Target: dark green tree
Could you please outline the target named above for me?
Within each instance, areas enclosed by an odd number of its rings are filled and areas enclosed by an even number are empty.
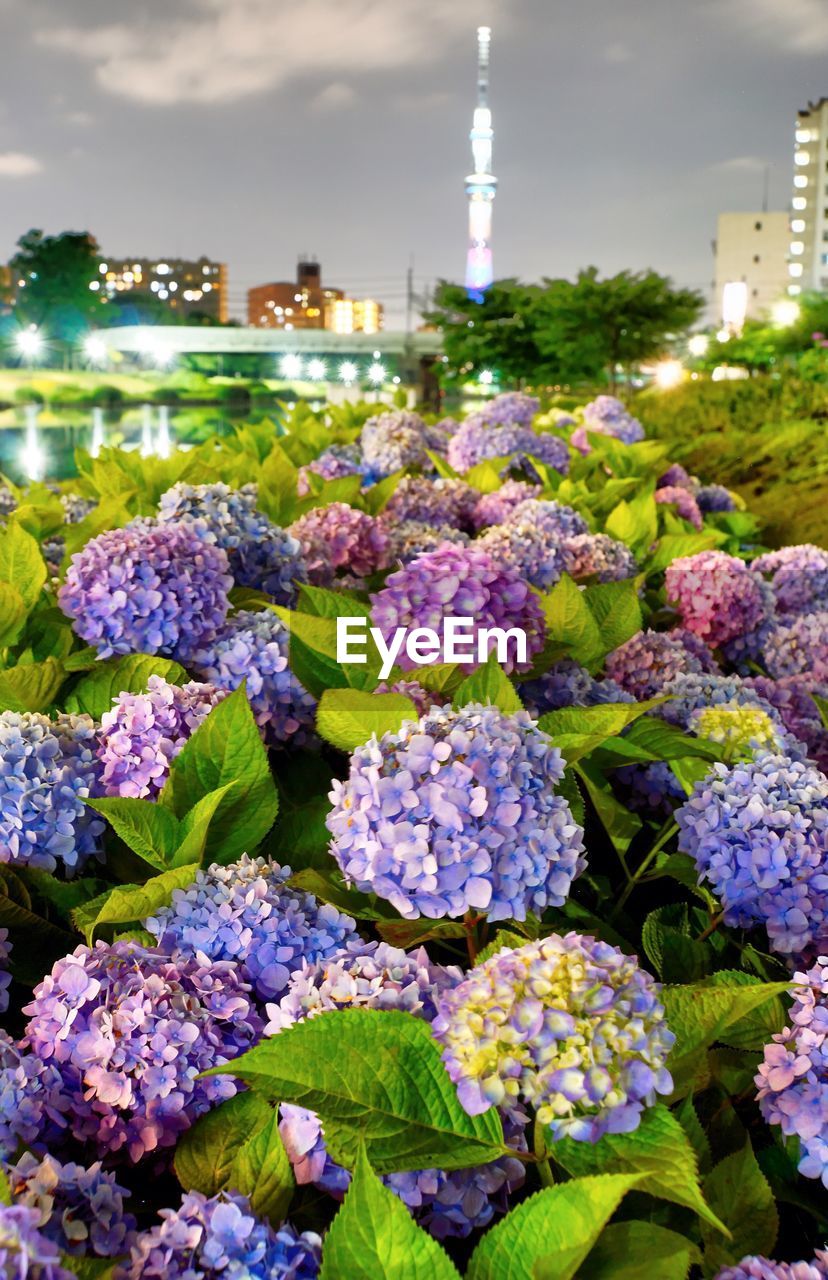
[[[17,249],[10,263],[18,283],[14,309],[16,318],[21,325],[36,325],[49,342],[66,346],[78,342],[89,329],[105,322],[106,303],[97,292],[90,289],[90,283],[100,279],[98,270],[99,250],[94,237],[89,232],[66,232],[53,236],[46,235],[40,230],[30,230],[17,241]]]
[[[472,378],[485,369],[495,370],[502,381],[519,383],[523,380],[537,380],[539,373],[540,357],[532,325],[532,287],[523,285],[512,278],[493,282],[480,302],[472,300],[463,286],[441,282],[437,288],[434,306],[425,319],[442,330],[447,359],[446,378],[462,381]]]

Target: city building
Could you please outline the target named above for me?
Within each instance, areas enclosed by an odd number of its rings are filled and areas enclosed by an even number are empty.
[[[256,286],[248,290],[248,324],[253,327],[279,329],[287,332],[304,329],[322,329],[341,334],[361,333],[372,334],[379,332],[383,324],[383,307],[373,299],[348,299],[343,290],[322,285],[320,263],[302,258],[298,263],[296,282],[273,282]]]
[[[723,327],[738,332],[746,319],[761,319],[785,293],[788,285],[788,256],[790,240],[789,215],[783,211],[729,212],[719,214],[715,247],[715,292],[716,318]]]
[[[793,192],[789,247],[789,293],[794,296],[804,290],[828,290],[828,98],[823,97],[798,113],[795,132]]]
[[[165,305],[172,312],[190,319],[205,316],[222,324],[228,321],[227,265],[202,257],[197,260],[167,258],[107,257],[98,263],[99,278],[90,284],[91,289],[98,288],[106,298],[113,300],[126,293],[142,294]]]
[[[468,199],[468,242],[465,284],[471,297],[479,296],[493,282],[493,261],[491,243],[493,202],[496,194],[497,180],[492,174],[492,149],[493,139],[492,114],[488,104],[489,67],[491,32],[490,27],[479,27],[477,31],[478,47],[477,100],[470,137],[474,167],[474,172],[465,179],[465,188]]]

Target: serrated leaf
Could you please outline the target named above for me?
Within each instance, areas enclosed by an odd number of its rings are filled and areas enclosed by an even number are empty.
[[[106,818],[117,834],[138,856],[157,870],[162,871],[169,867],[171,858],[179,843],[179,823],[176,817],[167,809],[153,801],[129,797],[104,797],[86,801],[89,806]]]
[[[780,995],[770,997],[719,1032],[718,1040],[730,1047],[743,1050],[761,1050],[771,1041],[773,1036],[783,1030],[787,1021],[785,1005]],[[757,980],[754,976],[740,970],[719,970],[706,979],[704,985],[708,987],[752,987],[757,985]]]
[[[498,953],[504,948],[512,949],[525,945],[528,939],[508,929],[500,929],[496,934],[492,941],[479,951],[475,959],[475,965],[478,966]]]
[[[643,824],[640,818],[634,813],[628,810],[616,797],[599,772],[592,767],[592,762],[583,761],[574,767],[574,772],[583,785],[599,819],[616,849],[625,854],[635,836],[641,831]]]
[[[320,699],[317,711],[316,728],[322,738],[342,750],[350,752],[369,741],[374,734],[380,739],[385,732],[399,732],[403,721],[417,721],[419,717],[416,708],[410,698],[398,693],[371,693],[349,688],[325,690]]]
[[[604,704],[583,707],[579,706],[566,707],[544,714],[538,721],[539,727],[551,736],[569,764],[574,764],[613,737],[617,736],[628,726],[664,701],[663,696],[636,703]]]
[[[511,714],[522,709],[522,703],[513,685],[498,662],[496,654],[493,650],[489,655],[486,663],[480,666],[460,684],[453,698],[455,704],[459,709],[470,703],[493,704],[506,714]]]
[[[598,626],[602,645],[605,653],[613,651],[640,631],[642,626],[642,612],[635,583],[629,580],[601,583],[586,587],[584,594],[586,602]]]
[[[337,591],[304,583],[300,586],[297,612],[324,618],[353,617],[371,618],[371,607],[351,592]]]
[[[125,924],[145,920],[160,908],[169,904],[176,889],[188,887],[194,881],[198,868],[197,862],[185,866],[170,869],[140,885],[127,885],[119,886],[94,899],[73,911],[72,918],[78,928],[84,933],[88,945],[92,945],[96,928],[104,924]]]
[[[317,1112],[323,1122],[327,1145],[334,1159],[348,1166],[354,1164],[360,1141],[364,1140],[373,1167],[380,1173],[436,1167],[446,1169],[463,1168],[497,1159],[505,1150],[499,1118],[494,1110],[472,1117],[463,1110],[441,1059],[439,1048],[425,1023],[399,1011],[351,1009],[327,1012],[297,1023],[210,1074],[233,1074],[270,1100],[292,1102]]]
[[[605,1225],[627,1192],[636,1187],[638,1179],[635,1175],[609,1174],[576,1179],[541,1191],[523,1201],[500,1222],[488,1230],[472,1255],[465,1280],[569,1280],[580,1273],[580,1267]]]
[[[185,815],[180,824],[178,835],[178,843],[170,864],[175,867],[194,862],[207,862],[206,854],[210,844],[209,838],[212,820],[226,798],[240,787],[239,780],[233,780],[204,795]]]
[[[701,1174],[705,1175],[711,1170],[711,1154],[710,1143],[699,1119],[691,1094],[673,1112],[681,1124],[695,1152]]]
[[[306,868],[292,875],[289,882],[292,887],[314,894],[319,900],[333,905],[346,914],[354,918],[375,921],[379,919],[387,919],[392,922],[399,922],[400,918],[387,903],[373,897],[348,888],[338,873],[316,868]]]
[[[727,1240],[702,1222],[702,1237],[704,1244],[704,1270],[707,1277],[715,1276],[722,1268],[738,1263],[746,1255],[772,1257],[779,1227],[779,1219],[771,1189],[757,1162],[750,1142],[746,1141],[742,1149],[727,1156],[714,1167],[704,1182],[704,1192],[708,1202],[730,1229],[731,1239]]]
[[[0,710],[10,710],[18,712],[43,712],[51,706],[64,680],[64,670],[62,664],[54,658],[48,658],[41,662],[22,664],[0,672]]]
[[[611,511],[605,523],[605,533],[627,544],[634,552],[641,553],[650,547],[655,540],[658,529],[657,509],[653,496],[652,488],[639,493],[629,501],[623,500]]]
[[[639,1127],[630,1134],[606,1134],[594,1145],[566,1138],[550,1144],[551,1157],[575,1177],[601,1173],[624,1173],[638,1175],[638,1189],[654,1196],[691,1209],[714,1228],[727,1234],[727,1228],[704,1200],[700,1184],[696,1154],[681,1124],[663,1104],[657,1104],[644,1112]]]
[[[15,586],[9,582],[0,581],[0,647],[6,647],[11,645],[18,634],[25,620],[27,612],[26,606],[22,596]]]
[[[647,562],[646,567],[648,574],[665,569],[677,558],[693,555],[717,546],[721,540],[721,536],[711,530],[704,532],[689,534],[666,534],[659,539],[655,545],[653,553]]]
[[[123,692],[135,694],[146,692],[150,675],[158,675],[171,684],[184,684],[189,678],[188,674],[180,664],[169,659],[153,655],[132,654],[99,662],[89,674],[80,680],[66,700],[66,708],[71,712],[85,712],[98,722],[104,713],[112,708],[113,702]]]
[[[33,608],[47,579],[47,568],[37,541],[13,518],[0,533],[0,582],[13,585],[22,600],[27,613]]]
[[[655,1223],[632,1220],[609,1224],[604,1230],[579,1272],[579,1280],[685,1280],[691,1265],[699,1261],[699,1252],[696,1246],[684,1236]]]
[[[563,574],[560,580],[549,593],[540,597],[546,625],[546,643],[559,645],[564,651],[588,668],[599,662],[604,652],[597,622],[587,604],[582,591],[567,574]]]
[[[320,1280],[394,1280],[459,1280],[459,1273],[438,1242],[416,1225],[407,1209],[396,1195],[385,1186],[372,1170],[364,1150],[360,1148],[349,1188],[342,1204],[325,1237]]]

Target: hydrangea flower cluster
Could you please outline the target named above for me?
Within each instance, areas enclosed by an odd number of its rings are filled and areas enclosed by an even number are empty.
[[[289,1223],[276,1230],[266,1221],[255,1218],[246,1197],[232,1191],[222,1192],[208,1199],[202,1193],[191,1191],[184,1194],[179,1208],[160,1210],[161,1223],[138,1236],[132,1247],[129,1260],[120,1271],[121,1280],[317,1280],[321,1258],[321,1238],[313,1232],[297,1233]]]
[[[679,831],[679,849],[694,858],[700,875],[706,879],[723,904],[725,923],[739,927],[765,924],[773,950],[795,956],[828,938],[828,877],[825,872],[828,849],[828,779],[814,767],[779,754],[760,752],[753,760],[729,765],[718,762],[676,814]]]
[[[643,1110],[674,1087],[665,1063],[675,1038],[666,1025],[657,985],[635,960],[609,944],[573,933],[564,936],[552,935],[513,950],[505,949],[470,971],[464,981],[443,994],[432,1032],[444,1048],[443,1059],[465,1111],[477,1115],[496,1105],[508,1110],[521,1101],[534,1107],[539,1122],[550,1127],[553,1135],[595,1143],[606,1133],[628,1133],[638,1127]]]
[[[596,680],[583,666],[570,659],[563,659],[534,680],[521,683],[517,689],[524,704],[534,718],[554,710],[572,706],[588,706],[611,703],[633,702],[635,698],[612,679]]]
[[[334,502],[325,507],[312,508],[290,526],[288,532],[300,543],[309,579],[315,585],[330,586],[340,568],[360,577],[370,575],[388,564],[388,537],[381,523],[374,517],[342,502]]]
[[[619,581],[636,575],[637,567],[633,554],[625,544],[602,533],[596,534],[585,533],[570,537],[561,546],[565,571],[574,579],[595,578],[600,582]]]
[[[93,856],[101,854],[105,822],[83,802],[100,794],[94,723],[88,715],[59,715],[54,721],[39,713],[0,712],[0,863],[23,864],[53,872],[60,865],[69,876],[76,872]]]
[[[791,545],[762,555],[753,560],[751,567],[756,572],[769,575],[777,610],[783,614],[798,614],[828,610],[828,551],[812,544]]]
[[[297,480],[297,491],[300,496],[305,496],[311,492],[309,474],[317,475],[324,481],[330,481],[354,474],[364,474],[365,468],[358,445],[332,444],[317,457],[299,469]]]
[[[519,504],[538,498],[542,487],[519,480],[509,479],[499,489],[480,496],[477,501],[472,516],[474,527],[478,530],[488,526],[504,523]]]
[[[470,418],[488,427],[520,426],[529,427],[540,410],[540,401],[536,397],[520,392],[505,392],[494,397]]]
[[[318,903],[312,894],[289,887],[290,868],[260,857],[252,860],[245,854],[238,862],[225,866],[216,864],[197,872],[193,885],[174,891],[172,902],[144,921],[144,927],[155,937],[162,952],[204,962],[232,962],[260,1001],[278,1000],[295,970],[329,957],[356,936],[354,921],[331,905]]]
[[[655,503],[674,506],[679,517],[685,520],[698,530],[702,529],[703,521],[703,516],[696,499],[689,491],[682,487],[674,486],[664,486],[654,492]]]
[[[0,1272],[6,1280],[72,1280],[72,1273],[62,1266],[57,1246],[38,1231],[38,1212],[24,1205],[7,1205],[0,1203]]]
[[[469,531],[473,528],[473,516],[479,497],[478,492],[462,480],[439,478],[435,479],[419,476],[406,476],[401,479],[397,488],[384,508],[383,514],[388,522],[412,521],[441,528],[448,527]]]
[[[418,681],[402,679],[390,684],[386,682],[382,682],[376,686],[375,693],[397,693],[406,696],[414,703],[418,717],[422,716],[434,705],[439,705],[446,700],[446,696],[432,691],[423,687]]]
[[[657,484],[658,488],[675,486],[685,489],[696,495],[700,486],[697,479],[691,476],[681,464],[674,463],[658,479]]]
[[[0,521],[4,521],[13,513],[17,506],[17,502],[10,488],[5,484],[0,483]]]
[[[628,412],[622,402],[615,397],[608,395],[599,395],[583,408],[583,423],[575,429],[570,438],[571,444],[585,455],[592,451],[588,439],[588,433],[592,432],[610,436],[625,444],[634,444],[644,439],[645,434],[641,423]]]
[[[79,523],[90,514],[98,504],[93,500],[74,493],[64,493],[60,495],[64,515],[65,523],[71,525]]]
[[[513,456],[535,458],[563,474],[568,474],[570,461],[569,450],[565,442],[550,434],[537,433],[527,426],[487,426],[471,417],[467,419],[449,441],[447,453],[449,463],[456,471],[464,473],[486,459]]]
[[[797,675],[806,675],[821,683],[828,683],[828,610],[792,616],[789,620],[772,627],[764,643],[762,654],[767,672],[776,679]]]
[[[727,488],[718,484],[700,485],[695,492],[695,498],[699,509],[703,515],[721,513],[728,513],[736,510],[736,503],[733,496]]]
[[[774,1261],[761,1256],[752,1255],[742,1258],[737,1265],[722,1267],[713,1280],[825,1280],[828,1275],[828,1251],[818,1250],[812,1261],[799,1261],[792,1263]]]
[[[348,882],[391,902],[404,918],[459,916],[472,909],[486,912],[490,919],[525,919],[528,910],[540,915],[547,906],[564,904],[573,880],[585,867],[583,835],[565,799],[554,791],[564,769],[560,753],[524,711],[507,716],[495,707],[471,704],[457,712],[448,707],[433,709],[416,724],[371,740],[352,754],[348,780],[334,780],[327,826],[333,837],[331,850]]]
[[[54,1061],[47,1062],[0,1030],[0,1161],[5,1162],[13,1158],[21,1144],[38,1151],[61,1145],[67,1126],[71,1102],[64,1092],[62,1075]]]
[[[813,694],[828,700],[828,684],[822,684],[805,675],[794,675],[775,680],[765,677],[751,677],[744,682],[776,710],[786,730],[796,739],[805,745],[809,755],[819,766],[823,772],[828,772],[828,730],[824,726]]]
[[[315,722],[316,703],[289,668],[289,629],[271,609],[260,612],[241,610],[234,614],[210,643],[193,654],[192,666],[206,681],[222,690],[233,691],[246,679],[246,691],[254,716],[266,742],[272,745],[288,742],[299,745],[310,740]]]
[[[379,414],[368,419],[363,426],[360,438],[360,445],[364,462],[377,476],[387,476],[403,468],[429,466],[426,450],[437,443],[429,432],[424,421],[418,414],[403,409]]]
[[[571,507],[553,500],[536,500],[528,499],[518,505],[507,518],[507,523],[512,522],[522,525],[530,525],[536,528],[550,540],[560,542],[588,532],[588,526],[583,517]]]
[[[666,761],[653,761],[648,763],[628,765],[617,769],[615,776],[619,784],[627,789],[626,799],[631,808],[637,811],[665,817],[672,813],[676,805],[685,799],[686,793]]]
[[[398,562],[404,565],[426,552],[432,551],[446,542],[466,547],[470,540],[468,535],[457,529],[445,527],[441,528],[408,520],[396,523],[387,519],[384,513],[380,517],[380,521],[388,537],[388,560],[391,564]]]
[[[225,551],[203,540],[196,528],[184,522],[165,524],[141,517],[123,528],[109,530],[90,540],[72,559],[58,596],[60,607],[73,621],[75,631],[88,644],[96,648],[101,658],[132,652],[162,654],[186,660],[187,656],[222,624],[229,609],[228,592],[233,584]]]
[[[820,1179],[828,1187],[828,1122],[826,1115],[828,1092],[828,959],[822,954],[808,970],[794,973],[789,1024],[764,1047],[764,1058],[756,1077],[760,1110],[769,1124],[778,1124],[786,1137],[798,1137],[800,1150],[799,1171],[806,1177]]]
[[[0,1014],[8,1010],[9,1000],[9,988],[11,984],[11,975],[8,971],[8,966],[12,945],[9,939],[8,929],[0,927]]]
[[[386,638],[398,627],[431,627],[440,634],[445,617],[473,618],[475,651],[480,630],[496,628],[522,628],[527,636],[527,663],[518,663],[512,646],[504,666],[507,671],[528,669],[535,655],[543,646],[543,616],[541,607],[526,581],[511,569],[499,566],[485,551],[473,546],[457,546],[444,542],[433,551],[425,553],[389,576],[382,590],[371,597],[373,621]],[[407,655],[401,654],[397,662],[404,671],[417,665]]]
[[[129,940],[108,945],[82,946],[57,963],[37,987],[27,1007],[26,1044],[45,1061],[58,1065],[71,1106],[70,1126],[75,1138],[105,1154],[124,1152],[135,1162],[146,1154],[174,1144],[179,1134],[212,1105],[235,1094],[237,1087],[231,1076],[199,1078],[201,1072],[226,1062],[253,1045],[262,1029],[248,992],[231,963],[202,964],[195,960],[169,957]]]
[[[641,630],[607,656],[605,667],[608,676],[638,700],[645,700],[660,695],[669,683],[685,673],[699,674],[717,672],[717,666],[710,651],[692,632],[678,628],[667,632]]]
[[[677,558],[666,570],[665,581],[667,596],[677,609],[684,627],[696,635],[713,649],[743,638],[756,631],[768,620],[768,608],[760,577],[738,558],[717,550],[707,550],[691,556]]]
[[[512,570],[541,591],[549,591],[560,578],[562,572],[564,556],[561,548],[548,540],[545,534],[536,526],[530,523],[523,524],[513,520],[508,523],[492,526],[481,535],[475,545],[486,552],[495,563]]]
[[[760,708],[733,703],[703,708],[692,714],[690,728],[693,733],[719,745],[722,751],[722,759],[727,762],[743,759],[749,759],[758,751],[780,752],[787,744],[787,736],[769,714]]]
[[[36,1210],[38,1230],[60,1248],[61,1252],[77,1256],[116,1257],[127,1252],[136,1225],[135,1218],[124,1209],[124,1197],[130,1194],[116,1182],[114,1173],[104,1171],[99,1161],[87,1168],[75,1163],[62,1164],[49,1154],[40,1159],[27,1152],[6,1170],[14,1202]]]
[[[139,694],[121,693],[111,709],[102,715],[97,754],[101,766],[100,781],[103,793],[108,796],[155,797],[162,789],[169,774],[171,762],[210,712],[226,695],[226,690],[193,681],[181,687],[169,683],[157,674],[148,678],[147,692]]]

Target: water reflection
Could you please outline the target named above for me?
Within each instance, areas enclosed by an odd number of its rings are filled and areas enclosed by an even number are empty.
[[[38,427],[38,421],[40,413],[39,405],[27,405],[24,407],[25,427],[24,443],[20,456],[20,466],[24,479],[32,482],[41,481],[45,478],[46,457],[41,444]]]
[[[170,425],[170,410],[168,405],[160,405],[157,410],[157,433],[155,443],[155,454],[161,458],[169,458],[172,444]]]
[[[94,458],[99,455],[106,442],[105,432],[104,409],[97,407],[92,410],[92,436],[89,448],[90,455]]]

